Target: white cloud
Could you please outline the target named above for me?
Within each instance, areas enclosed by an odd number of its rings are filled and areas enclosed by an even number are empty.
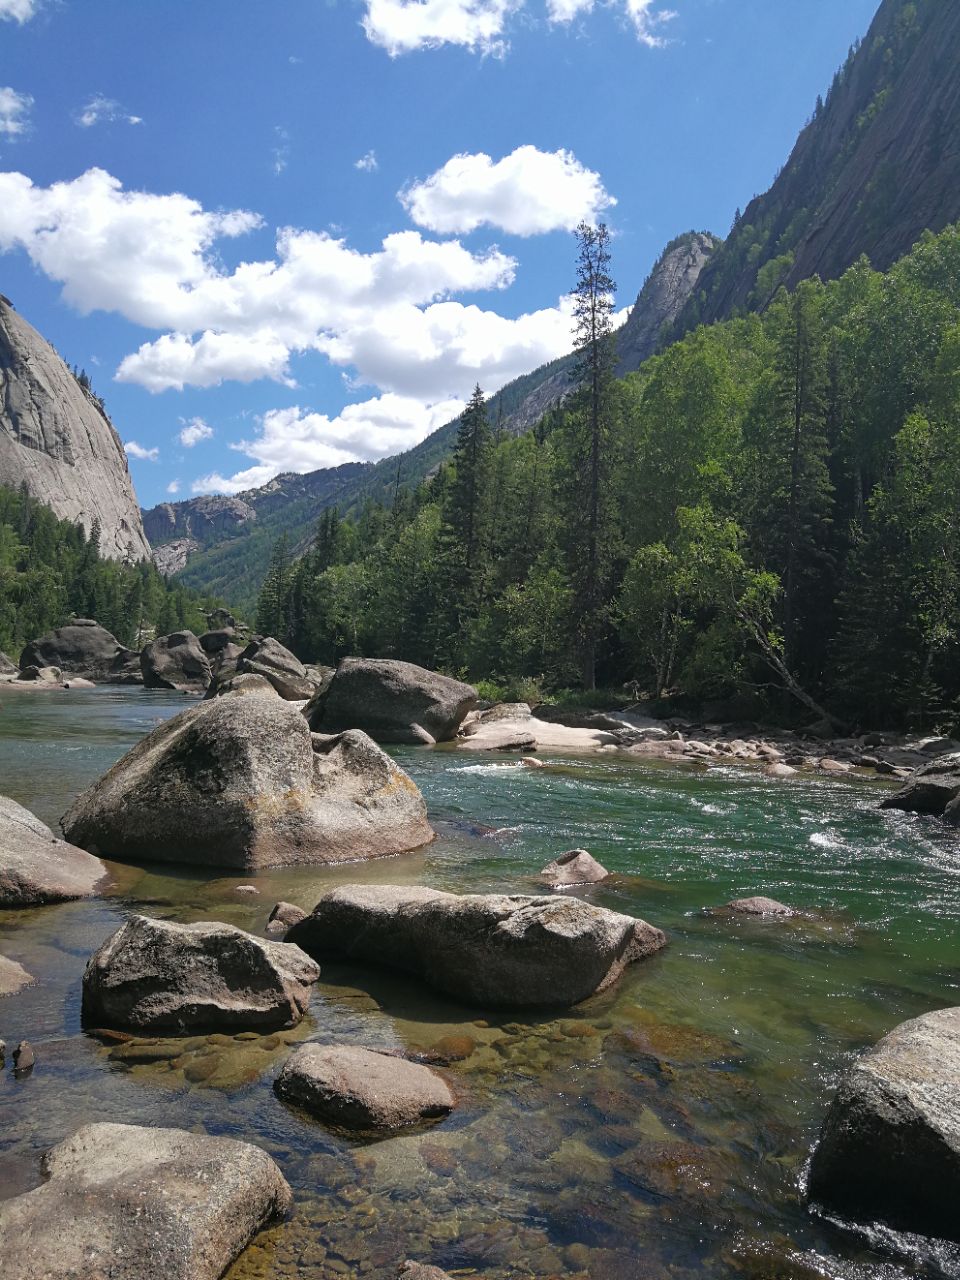
[[[194,417],[184,424],[177,437],[181,445],[187,448],[191,448],[202,441],[210,439],[215,435],[213,429],[201,417]]]
[[[9,20],[16,21],[22,24],[34,16],[38,7],[37,0],[0,0],[0,20]]]
[[[131,125],[142,124],[142,117],[130,114],[120,103],[101,94],[95,94],[76,114],[73,121],[80,127],[87,128],[103,123],[124,122]]]
[[[132,440],[124,443],[124,448],[128,456],[136,459],[153,462],[157,461],[159,457],[159,450],[157,447],[151,448],[144,447]]]
[[[269,411],[260,419],[256,438],[230,446],[255,461],[255,465],[228,477],[216,472],[198,478],[191,486],[194,493],[222,492],[231,494],[262,485],[281,472],[303,473],[323,467],[335,467],[349,462],[371,461],[406,450],[461,413],[465,402],[457,397],[431,404],[388,393],[362,403],[349,405],[335,418],[294,407]]]
[[[10,86],[0,86],[0,136],[11,137],[24,133],[28,126],[27,117],[34,101],[30,95],[18,92]]]
[[[280,176],[288,166],[290,152],[290,136],[287,130],[280,126],[275,126],[274,130],[275,142],[273,149],[273,169],[276,176]]]
[[[414,223],[438,233],[468,233],[485,224],[525,237],[558,229],[572,229],[583,220],[594,222],[602,211],[617,203],[606,191],[598,173],[585,168],[570,151],[543,152],[531,145],[520,146],[496,163],[485,153],[455,155],[423,182],[414,183],[398,194]]]
[[[503,33],[507,18],[512,11],[522,7],[524,0],[366,0],[366,12],[361,23],[369,40],[393,56],[419,49],[452,44],[490,54],[501,54],[505,47]]]
[[[354,168],[363,172],[375,172],[378,168],[378,161],[375,153],[372,149],[367,152],[354,163]]]
[[[667,41],[657,33],[657,28],[677,17],[676,12],[668,9],[655,10],[654,5],[658,0],[624,0],[627,15],[633,25],[639,40],[651,48],[662,47]]]
[[[178,479],[174,479],[167,485],[166,490],[167,493],[172,496],[179,493],[181,486],[181,481]]]

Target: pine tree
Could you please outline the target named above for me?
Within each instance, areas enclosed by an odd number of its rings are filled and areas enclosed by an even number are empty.
[[[270,566],[259,595],[257,607],[257,628],[262,634],[273,636],[284,643],[289,637],[289,616],[292,582],[291,555],[288,535],[285,531],[276,542],[271,559]]]
[[[459,545],[459,554],[468,577],[478,569],[487,532],[487,488],[491,439],[485,400],[481,387],[477,384],[460,419],[456,446],[453,457],[455,478],[449,490],[444,519],[452,530]]]

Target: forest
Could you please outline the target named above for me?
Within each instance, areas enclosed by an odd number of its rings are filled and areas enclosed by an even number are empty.
[[[960,229],[953,227],[923,240],[885,274],[861,260],[835,282],[805,281],[792,293],[781,290],[763,314],[702,326],[619,382],[608,373],[616,352],[605,354],[599,412],[587,376],[565,404],[520,438],[499,438],[478,388],[461,421],[455,453],[415,493],[398,488],[392,506],[370,504],[348,519],[325,511],[308,552],[297,559],[281,537],[259,599],[257,624],[310,660],[332,662],[347,653],[398,657],[486,682],[499,694],[528,696],[597,684],[701,709],[802,720],[825,716],[848,724],[950,726],[958,719],[960,591]]]
[[[206,629],[205,612],[215,602],[206,602],[184,586],[164,580],[150,560],[129,566],[101,556],[96,523],[87,536],[82,526],[57,518],[49,508],[33,500],[24,484],[18,489],[0,485],[0,648],[15,660],[26,642],[65,622],[70,615],[94,618],[123,644],[137,650],[150,636],[185,628],[200,632]]]

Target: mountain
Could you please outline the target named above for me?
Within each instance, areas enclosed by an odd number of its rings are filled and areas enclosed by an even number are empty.
[[[924,230],[940,231],[960,217],[960,5],[954,0],[884,0],[864,40],[854,48],[836,76],[825,102],[821,100],[771,189],[748,205],[723,246],[713,255],[671,335],[675,337],[695,326],[766,307],[782,283],[790,287],[817,274],[824,280],[836,278],[864,254],[878,270],[885,270],[917,242]]]
[[[200,590],[216,592],[239,604],[249,605],[265,573],[273,541],[283,532],[289,533],[295,550],[305,547],[320,511],[335,504],[345,513],[368,500],[390,503],[398,483],[411,488],[423,481],[452,451],[459,425],[455,419],[402,455],[371,464],[355,464],[298,475],[279,475],[265,486],[230,497],[204,497],[160,505],[144,513],[144,523],[159,569]],[[719,241],[706,233],[690,232],[672,241],[655,264],[618,336],[619,375],[636,369],[655,351],[665,328],[676,319]],[[532,428],[548,410],[563,401],[575,384],[576,356],[570,353],[510,382],[489,400],[489,416],[495,430],[518,435]]]
[[[82,524],[88,534],[96,521],[100,525],[100,550],[107,558],[132,562],[151,556],[122,443],[99,401],[82,377],[75,376],[49,343],[19,315],[8,299],[0,295],[0,483],[17,489],[24,483],[34,499],[50,508],[59,519]]]

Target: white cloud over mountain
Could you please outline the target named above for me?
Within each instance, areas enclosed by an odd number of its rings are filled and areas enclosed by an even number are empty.
[[[24,133],[28,126],[28,117],[33,104],[33,99],[29,94],[21,93],[9,86],[0,86],[0,137],[10,138]]]
[[[503,55],[506,51],[508,22],[513,13],[525,8],[526,0],[365,0],[366,9],[362,24],[368,39],[393,57],[423,49],[449,44],[486,54]],[[620,7],[642,43],[653,49],[666,43],[657,28],[677,15],[672,10],[657,8],[658,0],[620,0]],[[547,18],[553,24],[568,24],[575,18],[588,15],[597,7],[596,0],[546,0]]]
[[[184,424],[177,437],[180,444],[187,448],[191,448],[201,442],[213,438],[214,430],[201,417],[194,417]]]
[[[510,234],[529,236],[561,229],[571,230],[584,220],[594,222],[603,211],[617,203],[605,190],[599,174],[584,167],[570,151],[545,152],[524,144],[497,162],[484,153],[455,155],[426,180],[412,184],[398,194],[413,222],[436,233],[468,233],[484,225],[500,228]]]
[[[159,459],[159,451],[158,447],[148,448],[140,445],[137,441],[132,440],[124,443],[124,449],[128,456],[140,460],[155,462]]]

